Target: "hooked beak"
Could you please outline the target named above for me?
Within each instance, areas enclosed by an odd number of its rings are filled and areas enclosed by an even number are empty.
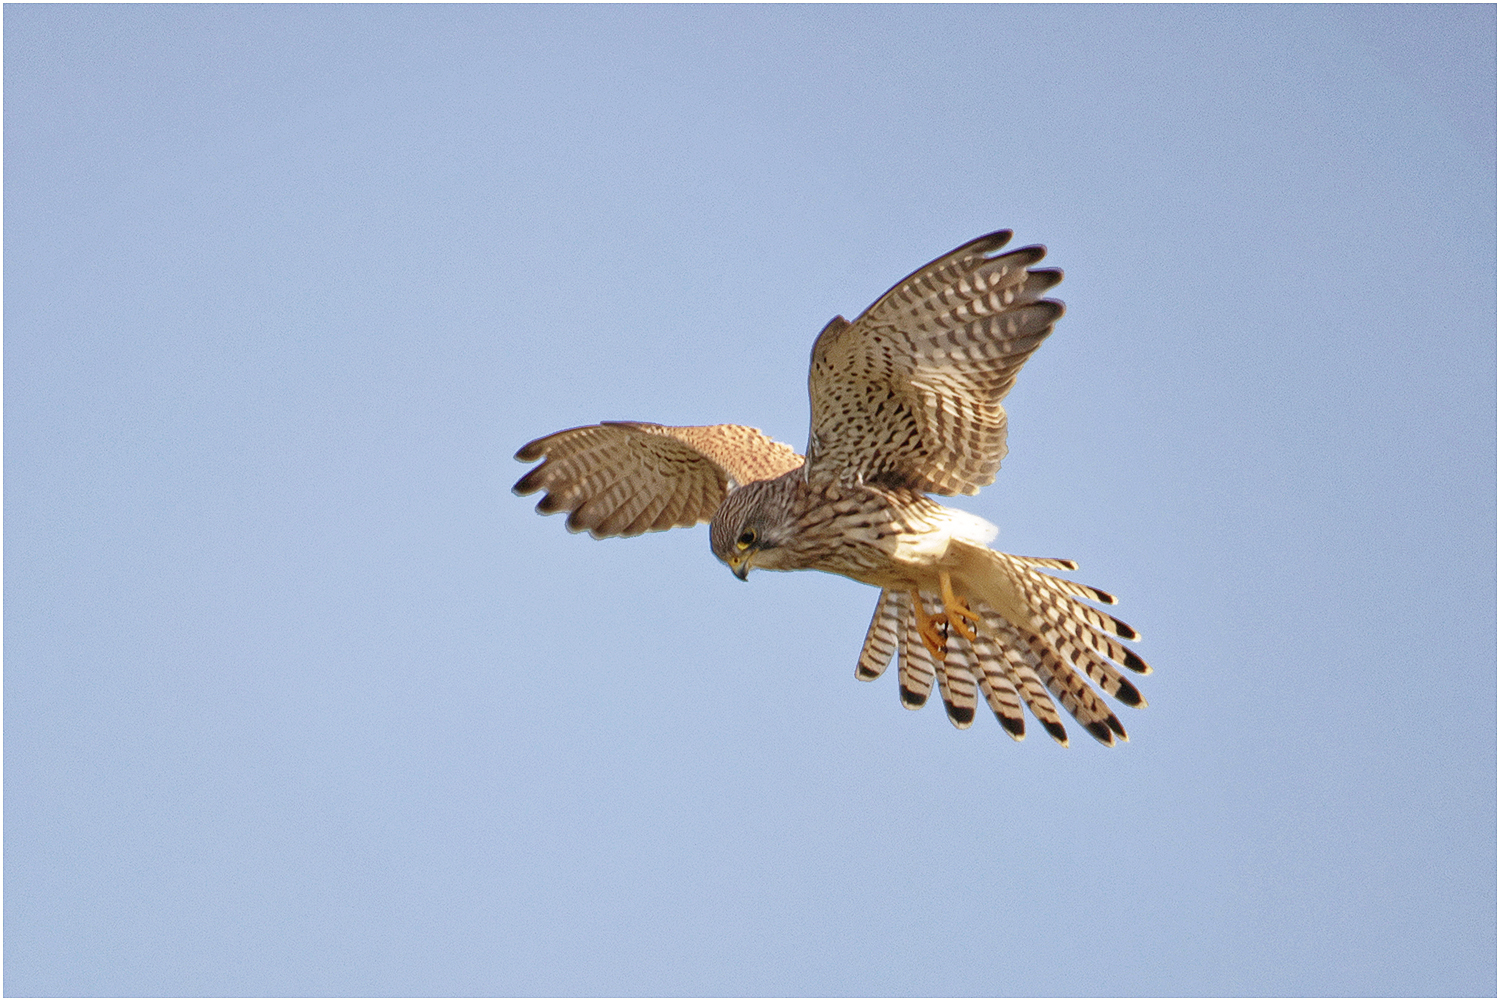
[[[751,561],[748,555],[744,556],[733,556],[729,558],[728,563],[735,576],[742,581],[747,581],[749,573],[751,569]]]

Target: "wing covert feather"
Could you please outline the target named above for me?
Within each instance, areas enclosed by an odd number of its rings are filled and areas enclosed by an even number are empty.
[[[546,490],[536,509],[543,515],[567,510],[569,531],[589,531],[592,537],[631,536],[709,521],[730,489],[752,481],[773,478],[800,466],[803,459],[790,446],[774,441],[756,429],[737,425],[673,427],[639,422],[608,422],[560,431],[528,443],[515,454],[521,462],[543,461],[514,484],[518,496]]]

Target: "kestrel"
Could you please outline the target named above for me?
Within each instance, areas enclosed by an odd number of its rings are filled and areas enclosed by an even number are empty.
[[[672,427],[648,423],[609,422],[561,431],[526,444],[515,457],[524,462],[543,460],[515,485],[517,495],[548,491],[536,507],[543,515],[568,510],[567,527],[602,539],[710,522],[711,551],[743,581],[753,567],[781,571],[809,569],[839,574],[882,589],[855,671],[860,680],[875,680],[896,655],[901,702],[912,710],[926,703],[935,679],[952,724],[961,729],[973,723],[979,692],[1008,734],[1024,737],[1023,703],[1054,739],[1068,743],[1054,699],[1104,745],[1126,738],[1124,727],[1084,676],[1125,706],[1146,705],[1117,665],[1144,675],[1150,668],[1119,641],[1139,639],[1137,631],[1086,602],[1116,603],[1108,593],[1042,571],[1077,569],[1070,560],[1020,557],[988,549],[996,528],[977,516],[940,505],[927,495],[973,494],[992,481],[1007,451],[1004,400],[1021,368],[1064,312],[1063,303],[1042,296],[1063,279],[1060,270],[1033,268],[1047,253],[1040,245],[1000,253],[1012,234],[1000,230],[965,244],[903,278],[851,323],[836,315],[813,345],[809,377],[811,427],[805,456],[752,428],[736,425]]]

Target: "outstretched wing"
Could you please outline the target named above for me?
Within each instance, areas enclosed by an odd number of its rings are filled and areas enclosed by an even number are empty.
[[[1031,246],[1000,254],[1012,233],[1001,230],[973,241],[922,267],[889,290],[851,324],[838,316],[826,326],[813,347],[810,370],[811,428],[808,449],[808,474],[811,481],[871,482],[946,495],[972,494],[992,481],[1006,452],[1006,416],[1002,404],[1020,369],[1063,313],[1063,303],[1040,297],[1063,279],[1061,270],[1028,268],[1045,257],[1045,247]]]
[[[573,532],[588,530],[593,537],[631,536],[709,521],[730,489],[752,481],[773,478],[800,466],[803,458],[787,445],[772,440],[754,428],[735,425],[675,427],[633,422],[609,422],[561,431],[526,444],[515,455],[522,462],[543,461],[518,481],[513,489],[519,496],[546,489],[547,493],[537,505],[539,513],[570,512],[566,527]]]

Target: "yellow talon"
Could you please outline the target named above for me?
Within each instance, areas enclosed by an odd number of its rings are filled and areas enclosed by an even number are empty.
[[[951,627],[967,640],[971,642],[976,639],[976,633],[963,621],[967,619],[977,624],[981,621],[979,616],[970,609],[965,600],[957,597],[952,588],[950,575],[944,570],[939,576],[944,606],[944,619]]]
[[[947,624],[949,620],[944,612],[934,617],[927,615],[920,594],[913,589],[910,594],[919,634],[925,646],[936,660],[941,661],[946,658],[946,634],[938,631],[938,623]]]
[[[970,609],[966,600],[957,596],[953,590],[950,575],[946,572],[940,572],[939,577],[943,606],[943,610],[935,615],[928,615],[919,592],[915,590],[909,592],[919,634],[924,644],[934,658],[941,661],[946,657],[947,635],[950,628],[971,643],[976,639],[976,632],[968,623],[981,623],[981,617]]]

